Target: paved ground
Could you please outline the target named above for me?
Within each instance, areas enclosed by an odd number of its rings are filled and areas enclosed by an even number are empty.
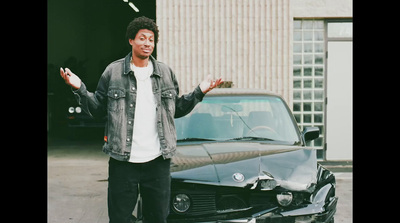
[[[107,178],[108,156],[101,152],[102,141],[83,141],[57,140],[49,139],[48,146],[48,223],[108,223],[107,204]],[[352,211],[353,207],[352,192],[352,172],[334,172],[337,180],[337,188],[336,192],[339,199],[335,219],[335,223],[352,223]]]

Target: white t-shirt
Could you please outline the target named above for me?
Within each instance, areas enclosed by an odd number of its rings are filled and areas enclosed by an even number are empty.
[[[147,67],[136,67],[131,62],[131,68],[134,72],[137,83],[137,93],[133,131],[131,151],[129,162],[138,163],[142,163],[150,161],[161,155],[160,144],[157,128],[156,111],[156,103],[152,89],[152,85],[150,76],[153,72],[153,66],[151,61],[149,60]]]

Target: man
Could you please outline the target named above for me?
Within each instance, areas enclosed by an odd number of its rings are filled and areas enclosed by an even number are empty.
[[[109,163],[108,194],[108,210],[110,223],[129,223],[135,206],[139,191],[143,202],[143,219],[145,223],[166,223],[166,219],[169,213],[170,185],[170,158],[174,155],[176,148],[176,134],[174,119],[188,114],[203,98],[206,93],[221,83],[221,79],[212,82],[210,75],[195,88],[193,92],[179,97],[179,87],[174,73],[167,65],[154,59],[151,55],[158,40],[158,28],[154,21],[145,17],[140,17],[135,19],[128,25],[126,35],[132,50],[125,58],[115,61],[108,65],[100,78],[97,88],[94,93],[89,92],[78,76],[68,69],[60,68],[60,74],[67,84],[71,86],[76,97],[83,110],[91,116],[98,116],[107,115],[108,119],[106,124],[103,151],[110,156]]]

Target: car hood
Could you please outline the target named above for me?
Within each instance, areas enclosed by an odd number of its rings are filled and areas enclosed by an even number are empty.
[[[248,187],[254,189],[257,183],[263,180],[274,180],[278,186],[295,191],[312,191],[317,181],[317,163],[315,150],[299,146],[277,145],[265,143],[229,142],[218,143],[218,142],[187,145],[179,145],[176,153],[171,162],[171,174],[173,181],[223,186],[240,187]],[[239,176],[235,179],[234,175]]]

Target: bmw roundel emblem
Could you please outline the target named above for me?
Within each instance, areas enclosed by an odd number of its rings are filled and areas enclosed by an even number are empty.
[[[239,182],[243,182],[244,180],[245,179],[243,174],[239,173],[234,173],[232,176],[234,180],[234,181]]]

